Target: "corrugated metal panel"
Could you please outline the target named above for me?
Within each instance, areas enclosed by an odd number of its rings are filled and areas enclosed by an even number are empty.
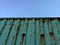
[[[56,18],[52,19],[53,18],[49,19],[50,18],[46,19],[48,18],[42,18],[40,19],[36,18],[38,19],[34,18],[28,18],[20,19],[22,18],[18,19],[20,18],[15,19],[11,18],[12,19],[2,19],[4,18],[0,19],[0,45],[60,45],[60,19],[54,19]]]

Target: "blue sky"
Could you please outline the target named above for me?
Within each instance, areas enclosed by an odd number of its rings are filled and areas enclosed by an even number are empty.
[[[0,17],[60,17],[60,0],[0,0]]]

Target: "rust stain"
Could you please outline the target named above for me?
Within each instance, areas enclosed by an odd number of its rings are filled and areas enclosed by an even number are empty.
[[[54,38],[53,31],[51,34],[50,32],[51,41],[51,45],[56,45],[56,41],[55,43]]]
[[[44,34],[40,35],[41,43],[40,41],[41,45],[44,45]]]
[[[21,45],[23,45],[23,44],[25,37],[25,33],[23,33],[22,36],[21,42],[20,40]]]

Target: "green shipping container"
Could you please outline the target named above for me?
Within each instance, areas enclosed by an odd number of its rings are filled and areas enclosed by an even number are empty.
[[[60,18],[0,18],[0,45],[60,45]]]

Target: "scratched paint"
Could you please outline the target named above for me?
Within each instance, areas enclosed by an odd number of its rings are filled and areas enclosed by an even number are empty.
[[[60,19],[58,18],[0,18],[0,45],[60,45]]]

